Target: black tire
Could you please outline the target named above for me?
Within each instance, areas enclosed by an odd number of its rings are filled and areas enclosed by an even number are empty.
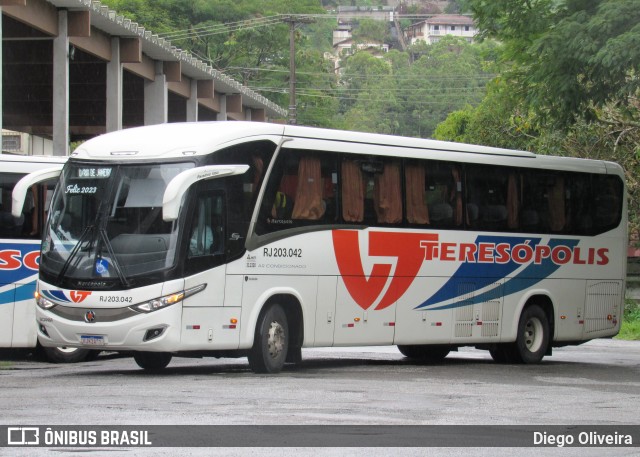
[[[550,327],[548,318],[543,309],[539,306],[534,304],[526,308],[523,312],[519,321],[517,338],[514,349],[520,363],[529,364],[534,364],[539,363],[547,352],[550,341]]]
[[[417,361],[432,363],[441,362],[451,352],[451,347],[447,345],[398,345],[398,349],[404,356]]]
[[[96,358],[99,351],[94,351],[80,348],[64,347],[42,347],[44,355],[47,361],[54,363],[75,363],[87,360],[92,360]]]
[[[495,362],[503,364],[512,363],[513,357],[511,349],[511,345],[499,344],[493,349],[490,349],[489,351],[492,358]]]
[[[499,363],[524,364],[534,364],[538,363],[542,360],[548,349],[550,342],[550,326],[548,318],[544,311],[540,306],[533,304],[524,309],[519,321],[515,343],[498,345],[496,349],[490,351],[492,358]]]
[[[281,371],[285,363],[288,351],[289,339],[289,333],[287,317],[284,311],[280,305],[274,304],[263,310],[258,320],[256,328],[253,346],[248,355],[249,364],[252,370],[256,373],[277,373]]]
[[[140,367],[147,371],[159,371],[165,368],[170,362],[172,358],[172,354],[164,352],[134,352],[133,355],[135,361],[138,365]]]

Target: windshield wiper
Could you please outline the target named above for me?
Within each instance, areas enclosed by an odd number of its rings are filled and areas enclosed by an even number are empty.
[[[79,238],[77,243],[72,250],[69,255],[58,275],[57,281],[60,282],[63,278],[67,271],[72,261],[75,257],[81,248],[82,244],[89,233],[90,233],[95,229],[95,225],[88,225],[83,231]]]
[[[106,247],[110,257],[111,263],[112,263],[119,278],[123,286],[130,289],[130,283],[124,275],[108,238],[107,232],[104,228],[100,228],[99,233],[104,245]]]

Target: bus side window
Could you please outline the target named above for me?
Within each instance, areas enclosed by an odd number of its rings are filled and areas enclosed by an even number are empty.
[[[4,237],[24,239],[38,239],[41,237],[44,224],[46,220],[48,205],[50,201],[50,196],[57,182],[56,178],[34,186],[27,193],[23,209],[22,214],[19,218],[14,218],[11,214],[11,197],[14,186],[23,175],[2,173],[0,176],[0,189],[1,193],[0,206],[0,236]]]
[[[603,175],[598,175],[593,178],[592,189],[594,196],[594,223],[597,233],[602,233],[617,226],[621,218],[622,203],[621,198],[623,194],[623,188],[621,180],[617,176]]]
[[[191,235],[189,241],[188,256],[193,257],[224,254],[224,246],[223,205],[221,195],[200,195],[197,200],[196,205],[196,209],[192,226]]]
[[[280,155],[275,163],[267,185],[261,208],[258,228],[258,233],[271,232],[291,228],[330,223],[335,221],[336,205],[335,201],[337,174],[335,167],[335,155],[325,153],[320,155],[314,151],[285,149],[281,151]]]
[[[323,190],[324,184],[321,171],[321,163],[319,158],[315,157],[306,156],[300,158],[298,165],[297,180],[297,185],[295,195],[295,199],[292,210],[292,219],[309,220],[319,220],[324,216],[326,208],[326,204],[323,199]]]
[[[345,223],[362,223],[364,219],[364,209],[365,183],[363,174],[357,161],[347,159],[342,161],[341,166],[341,191],[342,217]]]
[[[459,219],[458,208],[461,203],[459,190],[461,186],[459,175],[454,172],[454,167],[448,163],[440,162],[429,162],[427,170],[426,183],[426,199],[428,206],[429,219],[431,224],[434,228],[450,228],[460,224]]]
[[[396,160],[390,160],[386,159],[381,172],[374,175],[374,189],[373,200],[377,223],[382,224],[394,224],[401,223],[403,215],[402,198],[402,187],[400,169],[400,162]]]
[[[424,161],[408,161],[405,165],[405,186],[406,190],[405,194],[406,216],[408,224],[427,225],[430,223],[429,214],[426,197],[426,171]]]
[[[382,157],[371,157],[359,160],[349,159],[342,160],[341,173],[342,216],[345,223],[364,223],[369,225],[382,224],[394,224],[401,223],[403,215],[402,198],[401,166],[399,160]]]
[[[585,173],[573,173],[570,177],[570,184],[567,198],[569,210],[568,213],[568,226],[569,232],[573,234],[586,235],[592,233],[593,221],[591,208],[590,183],[590,176]]]
[[[471,227],[475,227],[481,230],[494,230],[498,231],[513,230],[519,228],[519,221],[520,195],[518,191],[519,185],[519,178],[516,170],[504,167],[492,167],[473,165],[468,165],[467,170],[467,212],[468,222]]]
[[[0,236],[5,237],[15,237],[20,234],[20,228],[23,218],[14,218],[11,213],[11,196],[13,188],[22,175],[0,173],[0,190],[1,194],[0,207]]]

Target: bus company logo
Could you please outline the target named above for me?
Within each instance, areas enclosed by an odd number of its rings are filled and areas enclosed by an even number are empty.
[[[394,273],[388,288],[376,306],[376,310],[384,309],[396,302],[407,290],[417,275],[424,261],[423,243],[432,243],[438,241],[438,235],[429,233],[383,232],[369,232],[368,255],[375,257],[393,257],[397,259]],[[345,230],[337,230],[332,232],[334,250],[340,273],[351,296],[360,307],[367,310],[377,301],[388,282],[391,271],[392,265],[388,263],[374,263],[371,273],[368,277],[364,274],[359,242],[359,231]]]
[[[95,312],[92,310],[90,310],[85,313],[85,320],[87,323],[91,323],[95,322],[96,316]]]
[[[75,290],[69,291],[67,297],[67,293],[61,290],[43,290],[42,294],[49,299],[61,302],[67,302],[80,303],[84,301],[87,297],[91,295],[92,291],[81,291]]]
[[[348,230],[337,230],[332,232],[334,251],[339,270],[349,294],[360,307],[366,310],[376,303],[375,310],[384,309],[396,302],[410,287],[425,262],[453,262],[461,264],[456,271],[439,291],[416,308],[422,308],[450,300],[458,296],[456,282],[464,278],[474,278],[476,291],[489,286],[498,278],[507,278],[512,275],[505,283],[502,293],[506,295],[522,290],[546,278],[563,265],[608,265],[610,252],[605,248],[579,248],[577,240],[550,239],[547,244],[541,244],[541,238],[531,238],[511,236],[478,236],[473,243],[441,242],[437,233],[386,232],[371,231],[368,235],[368,257],[396,258],[394,272],[392,263],[388,260],[384,263],[374,263],[370,275],[365,275],[362,260],[359,235],[362,231]],[[489,297],[497,293],[496,289],[483,292]],[[479,293],[478,300],[484,296]],[[456,306],[450,304],[441,307]]]
[[[24,267],[30,270],[37,271],[39,267],[39,263],[40,251],[38,250],[29,251],[25,252],[18,249],[5,249],[0,251],[0,270],[18,270]]]

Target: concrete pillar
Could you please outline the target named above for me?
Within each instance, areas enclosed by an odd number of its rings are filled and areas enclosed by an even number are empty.
[[[190,85],[190,96],[186,103],[186,118],[187,122],[198,122],[198,81],[192,78]]]
[[[225,121],[227,120],[226,99],[226,95],[221,94],[219,98],[220,102],[220,110],[216,118],[217,121]]]
[[[114,36],[111,40],[111,60],[107,63],[106,76],[106,131],[109,132],[120,130],[122,129],[123,105],[122,97],[123,87],[123,73],[120,55],[120,39]]]
[[[245,113],[245,120],[247,121],[251,121],[252,119],[252,109],[250,108],[246,108]]]
[[[168,119],[168,94],[166,78],[163,72],[163,61],[155,61],[155,79],[152,81],[145,80],[144,87],[144,124],[149,125],[167,123]]]
[[[65,156],[69,154],[69,63],[69,40],[67,30],[68,18],[66,9],[58,11],[58,34],[53,41],[53,135],[53,155]]]

